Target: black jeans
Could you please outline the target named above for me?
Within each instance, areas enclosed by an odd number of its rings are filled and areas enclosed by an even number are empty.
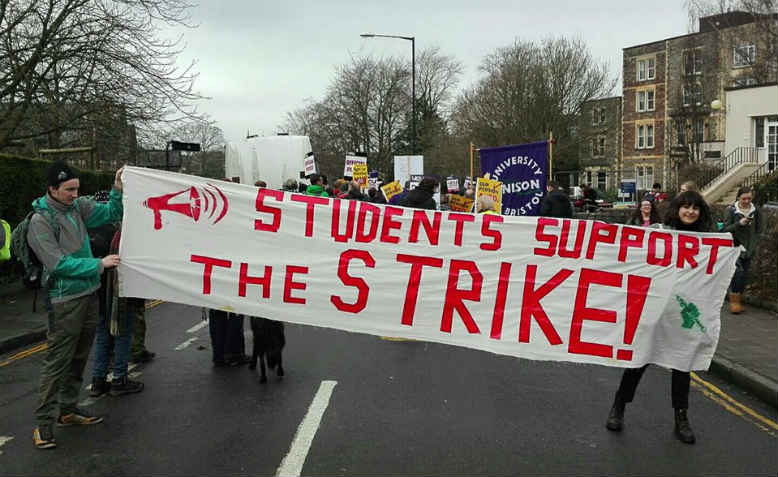
[[[748,273],[750,268],[751,258],[739,257],[737,261],[737,266],[731,282],[731,293],[743,293],[747,282]]]
[[[688,409],[690,384],[690,373],[673,369],[672,374],[671,391],[673,408],[678,409]],[[617,392],[617,398],[626,403],[632,402],[638,385],[648,365],[638,368],[629,368],[624,371],[619,388]]]

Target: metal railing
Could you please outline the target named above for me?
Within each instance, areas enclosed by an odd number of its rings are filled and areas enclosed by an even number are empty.
[[[766,178],[773,176],[778,175],[778,168],[770,169],[770,165],[767,161],[759,167],[740,184],[741,187],[745,186],[750,187],[756,191],[756,190]],[[769,188],[762,191],[762,194],[767,194],[763,197],[760,197],[760,203],[766,200],[774,200],[778,192]]]
[[[758,150],[754,147],[742,146],[735,149],[725,157],[709,164],[709,166],[702,174],[698,185],[702,191],[711,186],[714,182],[728,173],[733,168],[741,164],[754,163],[758,163]]]

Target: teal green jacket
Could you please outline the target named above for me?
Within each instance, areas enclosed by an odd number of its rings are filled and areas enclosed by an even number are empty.
[[[101,259],[93,257],[87,230],[109,223],[121,221],[123,211],[120,192],[114,189],[110,193],[108,203],[98,203],[88,197],[79,197],[72,206],[67,206],[55,200],[48,194],[33,201],[33,208],[36,213],[32,216],[27,236],[30,247],[44,266],[44,280],[48,280],[48,292],[52,303],[60,303],[90,294],[100,287],[100,276],[103,270]]]

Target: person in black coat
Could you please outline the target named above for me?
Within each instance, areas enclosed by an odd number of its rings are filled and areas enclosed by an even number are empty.
[[[540,216],[563,218],[573,218],[573,209],[567,194],[561,189],[557,183],[553,181],[549,181],[547,185],[547,194],[541,205]]]
[[[424,177],[417,187],[409,192],[399,201],[398,205],[406,207],[421,209],[436,210],[437,206],[433,196],[437,182],[434,178]]]

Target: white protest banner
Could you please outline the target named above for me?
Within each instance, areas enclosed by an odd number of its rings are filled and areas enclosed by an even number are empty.
[[[404,186],[410,179],[412,175],[423,175],[424,171],[423,162],[423,155],[416,155],[414,156],[394,156],[394,179],[399,182]]]
[[[353,156],[347,155],[345,159],[344,177],[353,177],[353,166],[356,164],[367,164],[367,158],[362,156]]]
[[[680,370],[707,369],[716,348],[720,327],[719,314],[741,247],[734,248],[730,234],[704,234],[609,224],[595,221],[431,211],[304,195],[128,166],[124,171],[124,216],[119,267],[121,296],[152,298],[231,311],[278,320],[376,335],[404,337],[467,347],[529,359],[567,361],[634,368],[650,362]]]

